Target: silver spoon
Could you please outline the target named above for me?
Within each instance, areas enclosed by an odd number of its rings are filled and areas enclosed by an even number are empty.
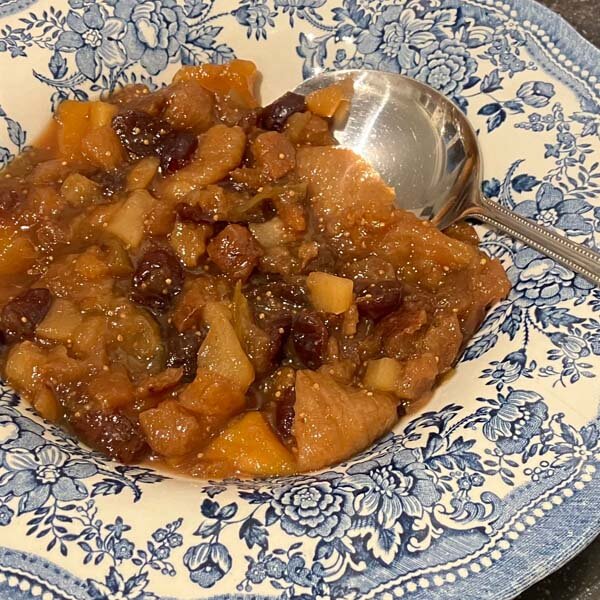
[[[341,146],[352,149],[370,163],[395,190],[399,206],[434,222],[441,230],[466,217],[471,217],[487,223],[515,238],[600,286],[600,254],[588,248],[537,224],[484,197],[481,190],[482,176],[482,161],[476,134],[466,117],[450,100],[429,86],[398,74],[366,70],[344,70],[322,73],[304,81],[293,91],[303,95],[349,77],[354,79],[354,95],[348,117],[342,129],[336,131],[336,137]]]

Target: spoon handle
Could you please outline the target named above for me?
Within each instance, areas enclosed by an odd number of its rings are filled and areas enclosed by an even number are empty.
[[[586,246],[573,242],[566,237],[558,234],[551,230],[541,227],[532,221],[521,216],[486,198],[482,197],[480,203],[481,210],[476,215],[479,219],[492,225],[511,236],[521,241],[565,267],[587,279],[595,285],[600,287],[600,254]]]

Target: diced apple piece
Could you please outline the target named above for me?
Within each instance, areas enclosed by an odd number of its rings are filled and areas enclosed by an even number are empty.
[[[37,251],[30,239],[21,234],[6,227],[0,228],[0,276],[7,275],[12,275],[26,272],[33,264],[37,257]]]
[[[212,230],[209,225],[177,222],[169,237],[171,246],[187,268],[195,268],[198,264],[200,257],[203,256],[206,250],[206,242]]]
[[[259,244],[264,248],[269,249],[284,245],[295,240],[296,236],[294,232],[287,228],[283,222],[279,217],[275,217],[263,223],[249,223],[249,229]]]
[[[214,433],[221,429],[229,419],[242,411],[246,405],[244,394],[239,391],[233,383],[217,373],[202,368],[197,371],[195,379],[179,394],[179,400],[182,405],[197,416],[200,422],[208,432]]]
[[[58,144],[59,152],[65,157],[72,159],[78,158],[81,153],[81,144],[83,139],[89,128],[89,121],[90,103],[69,100],[65,100],[58,107],[55,117],[59,124],[58,139]]]
[[[83,175],[79,173],[71,173],[64,181],[60,190],[60,194],[65,201],[70,205],[76,207],[93,205],[102,201],[102,194],[99,185]]]
[[[99,167],[104,170],[109,170],[117,168],[124,159],[124,152],[118,137],[110,125],[103,126],[90,129],[86,134],[81,142],[81,150],[83,155],[95,166]]]
[[[307,278],[307,285],[313,306],[319,311],[327,312],[335,314],[341,314],[347,311],[351,306],[353,302],[353,281],[349,279],[332,275],[328,273],[320,272],[311,272]]]
[[[394,392],[397,388],[403,373],[403,368],[399,361],[395,359],[387,357],[375,360],[372,360],[368,362],[365,374],[363,380],[364,385],[373,390],[383,392]]]
[[[282,443],[266,421],[261,413],[256,411],[246,413],[237,419],[231,422],[221,435],[211,442],[204,452],[203,461],[226,463],[243,475],[263,477],[291,475],[297,471],[293,455]]]
[[[75,331],[82,322],[83,318],[79,309],[71,302],[65,299],[56,298],[53,302],[47,314],[40,324],[36,327],[36,335],[44,339],[64,343],[72,340]]]
[[[319,116],[328,118],[333,117],[343,104],[348,104],[352,98],[353,94],[353,82],[350,77],[341,82],[313,91],[306,96],[306,104],[308,109],[313,113]]]
[[[278,132],[270,131],[261,134],[252,142],[252,152],[257,166],[264,175],[270,179],[275,180],[279,179],[291,171],[295,166],[295,149],[288,137]]]
[[[116,105],[100,101],[89,102],[89,119],[91,127],[94,128],[102,127],[108,125],[110,126],[112,122],[112,118],[117,114],[118,110]]]
[[[32,399],[32,405],[43,418],[51,422],[58,422],[61,416],[62,409],[58,400],[51,389],[46,386],[39,386]]]
[[[107,322],[104,316],[88,316],[83,319],[81,324],[75,329],[72,335],[72,345],[71,352],[76,358],[85,359],[90,359],[99,366],[104,365],[106,352],[105,346],[107,327]]]
[[[254,379],[254,369],[248,357],[244,351],[234,329],[226,310],[221,304],[210,302],[205,305],[202,312],[204,320],[209,326],[209,332],[201,346],[198,356],[198,369],[206,368],[228,379],[241,393],[245,393]]]
[[[296,386],[295,415],[292,433],[296,441],[298,465],[301,471],[317,469],[343,460],[362,450],[392,428],[397,418],[396,402],[390,395],[359,390],[340,384],[327,374],[313,371],[298,371],[296,377]]]
[[[140,424],[147,440],[153,451],[162,456],[171,457],[183,456],[199,448],[204,439],[203,432],[195,416],[174,400],[168,400],[163,402],[156,408],[140,413]]]
[[[160,162],[158,158],[154,157],[147,157],[138,161],[132,168],[127,175],[126,188],[128,191],[132,191],[142,189],[146,189],[150,184],[158,171],[158,169]]]
[[[375,391],[390,392],[402,399],[411,401],[417,399],[430,390],[434,383],[439,371],[439,362],[433,354],[427,353],[414,358],[402,361],[390,358],[385,358],[369,361],[363,380],[366,387]]]
[[[47,354],[42,348],[29,341],[25,341],[12,347],[9,351],[6,361],[5,372],[8,381],[20,392],[26,392],[33,393],[38,385],[41,377],[41,369],[48,359]]]
[[[140,244],[144,235],[144,221],[146,216],[154,206],[156,200],[145,190],[138,190],[133,192],[111,218],[108,224],[107,231],[115,235],[123,241],[128,248],[137,248]]]

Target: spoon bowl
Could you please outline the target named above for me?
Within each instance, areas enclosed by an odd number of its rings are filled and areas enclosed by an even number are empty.
[[[421,218],[431,220],[441,229],[467,217],[472,217],[489,224],[519,240],[600,286],[600,254],[557,233],[541,226],[484,197],[481,191],[482,171],[481,153],[475,131],[462,111],[441,93],[427,85],[399,74],[368,70],[343,70],[321,73],[301,83],[294,91],[303,95],[349,78],[353,79],[354,93],[349,112],[342,128],[334,133],[341,146],[353,150],[373,166],[387,183],[395,189],[398,206],[414,213]]]

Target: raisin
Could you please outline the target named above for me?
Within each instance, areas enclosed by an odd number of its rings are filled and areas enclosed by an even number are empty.
[[[326,326],[322,318],[316,313],[303,312],[296,316],[292,324],[291,333],[292,346],[297,357],[302,363],[306,367],[314,370],[319,368],[323,363],[329,338],[329,334]]]
[[[256,266],[261,255],[260,249],[249,230],[243,226],[235,224],[230,224],[211,240],[208,246],[208,254],[211,259],[221,271],[236,279],[247,279]]]
[[[7,343],[12,343],[26,339],[30,339],[34,337],[36,327],[43,319],[47,313],[50,307],[52,299],[50,291],[45,288],[34,288],[26,291],[15,297],[5,305],[0,314],[0,328],[4,334],[4,338]]]
[[[112,127],[130,156],[135,159],[149,156],[156,155],[160,152],[161,145],[164,137],[171,133],[171,128],[167,123],[144,112],[130,110],[117,115],[112,119]]]
[[[174,330],[167,340],[168,355],[167,362],[167,367],[182,367],[184,372],[181,382],[188,383],[192,381],[196,376],[198,351],[205,335],[202,332],[188,331],[181,333]]]
[[[295,415],[295,390],[291,387],[287,387],[284,391],[282,396],[277,403],[275,411],[275,422],[276,430],[280,437],[285,442],[289,442],[292,437],[292,431]]]
[[[103,196],[110,198],[114,196],[118,193],[124,190],[125,186],[126,175],[124,171],[119,169],[113,169],[115,170],[107,171],[101,170],[91,176],[91,180],[99,184],[102,190]]]
[[[198,204],[190,204],[181,202],[176,205],[175,209],[181,220],[198,224],[209,223],[214,223],[213,215],[205,210],[203,207]]]
[[[139,459],[148,451],[148,447],[139,428],[131,420],[121,413],[105,413],[98,411],[84,411],[80,410],[69,415],[69,421],[75,431],[84,441],[94,448],[123,463],[131,463]]]
[[[13,214],[18,207],[23,201],[26,195],[26,191],[24,188],[18,189],[13,189],[4,187],[0,187],[0,216],[7,216]]]
[[[139,262],[132,278],[132,284],[131,299],[136,303],[158,311],[163,311],[169,308],[174,298],[182,289],[184,278],[184,271],[178,258],[169,250],[161,248],[155,248],[146,252]]]
[[[162,173],[172,173],[184,167],[189,161],[198,147],[198,140],[197,136],[190,132],[184,131],[173,131],[164,136],[161,142],[159,151],[160,165]]]
[[[288,92],[274,102],[263,108],[259,116],[258,123],[259,127],[268,130],[281,131],[289,117],[296,112],[302,112],[306,110],[305,97],[292,92]]]
[[[402,301],[402,286],[398,282],[390,281],[382,281],[377,283],[373,283],[366,286],[361,294],[357,298],[356,303],[360,315],[369,318],[373,320],[377,320],[396,310],[400,305]]]
[[[291,314],[283,312],[271,317],[265,325],[265,329],[269,337],[268,357],[273,366],[280,360],[283,347],[285,341],[290,332],[293,320]]]

